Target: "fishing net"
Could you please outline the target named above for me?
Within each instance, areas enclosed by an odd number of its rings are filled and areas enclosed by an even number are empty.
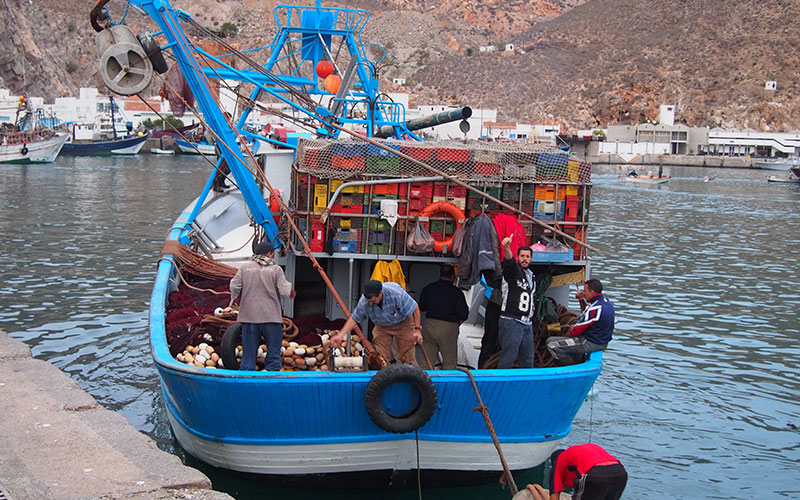
[[[416,142],[389,140],[376,141],[385,148],[357,140],[300,139],[297,150],[297,165],[299,169],[320,178],[331,179],[347,179],[357,176],[403,176],[408,177],[433,175],[431,171],[393,153],[394,150],[420,161],[442,172],[460,179],[481,180],[506,180],[532,182],[564,182],[585,184],[590,182],[591,163],[581,162],[559,149],[536,144],[516,143],[491,143],[475,141]]]
[[[405,245],[417,222],[422,221],[443,250],[422,253],[426,255],[449,255],[454,234],[463,220],[484,212],[491,217],[504,213],[514,216],[523,228],[525,243],[532,245],[547,233],[547,229],[522,215],[528,214],[541,221],[556,225],[567,234],[584,242],[591,187],[591,163],[578,161],[561,150],[536,144],[467,142],[456,141],[428,143],[388,140],[377,141],[378,145],[356,140],[300,139],[294,169],[292,201],[295,219],[313,252],[344,253],[364,253],[382,255],[420,255],[418,251]],[[536,252],[533,259],[547,262],[580,260],[585,257],[584,246],[566,239],[563,252]],[[387,201],[392,199],[396,206],[397,219],[394,224],[386,221]],[[449,202],[449,213],[431,209],[438,202]],[[436,171],[396,155],[394,150],[431,167]],[[344,182],[369,181],[369,184],[341,187]]]

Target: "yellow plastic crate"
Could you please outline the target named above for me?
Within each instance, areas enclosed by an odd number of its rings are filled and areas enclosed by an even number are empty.
[[[578,182],[579,178],[580,166],[580,162],[573,160],[568,161],[568,180],[571,182]]]
[[[357,186],[350,186],[343,189],[342,193],[364,193],[364,185],[359,185]],[[330,180],[330,192],[333,193],[344,183],[348,181],[342,180]]]
[[[328,193],[326,184],[316,184],[314,191],[314,212],[323,212],[327,205],[327,195]]]

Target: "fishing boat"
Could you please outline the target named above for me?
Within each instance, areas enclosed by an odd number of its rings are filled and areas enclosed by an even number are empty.
[[[174,155],[175,151],[171,149],[151,148],[150,152],[152,153],[150,154],[165,155]]]
[[[200,195],[183,210],[168,233],[155,280],[149,313],[150,343],[170,424],[179,444],[192,456],[213,466],[282,483],[391,487],[415,484],[418,470],[425,486],[463,485],[495,480],[541,465],[569,432],[575,416],[603,368],[600,351],[571,366],[554,366],[537,336],[537,368],[498,369],[489,363],[456,370],[434,370],[432,365],[387,365],[370,344],[367,324],[349,339],[344,350],[331,348],[328,336],[345,322],[376,262],[397,259],[412,295],[437,276],[440,263],[457,262],[450,249],[454,228],[471,219],[506,213],[518,217],[528,243],[539,238],[561,239],[561,248],[534,252],[537,276],[550,281],[545,294],[561,305],[554,329],[567,328],[571,313],[565,309],[573,285],[588,277],[587,244],[591,165],[558,150],[536,145],[420,141],[418,129],[469,117],[469,107],[408,120],[403,104],[381,98],[374,76],[381,59],[369,59],[361,37],[369,13],[358,9],[291,6],[275,6],[277,33],[271,45],[243,53],[219,39],[225,58],[214,56],[186,38],[184,28],[213,35],[186,13],[163,1],[130,0],[154,20],[159,41],[113,21],[102,0],[91,10],[103,80],[115,92],[128,96],[145,90],[156,72],[167,71],[160,46],[170,50],[219,148],[219,158]],[[284,341],[281,371],[237,371],[237,323],[228,306],[230,277],[252,254],[254,243],[267,240],[277,246],[276,259],[297,291],[297,297],[284,301]],[[273,113],[312,134],[289,143],[245,128],[249,115],[257,110]],[[251,94],[237,96],[248,106],[228,116],[215,99],[210,80],[234,93],[242,91],[230,82],[243,81],[254,87]],[[415,224],[428,225],[438,244],[425,254],[413,253],[407,243]],[[470,286],[471,322],[480,324],[482,288]],[[233,186],[219,192],[211,190],[222,167]],[[238,58],[245,63],[234,65],[226,58]]]
[[[800,178],[791,173],[787,174],[789,175],[783,176],[773,176],[771,175],[767,177],[768,182],[783,183],[800,183]]]
[[[22,107],[17,114],[17,121],[13,124],[0,124],[0,163],[49,163],[54,161],[68,138],[68,134],[46,125],[42,115],[43,110],[30,110],[27,105],[27,101],[23,101]]]
[[[204,155],[208,156],[216,154],[214,145],[202,139],[200,140],[194,141],[186,139],[176,138],[174,143],[182,154]]]
[[[113,98],[109,96],[108,114],[99,116],[94,122],[86,124],[75,123],[71,124],[71,133],[63,149],[64,154],[75,155],[133,155],[138,154],[149,137],[149,132],[133,132],[132,127],[124,122],[119,109]]]
[[[795,166],[800,166],[800,158],[795,156],[791,157],[756,161],[755,165],[759,168],[767,170],[788,171]]]
[[[647,185],[654,185],[663,184],[669,182],[670,178],[669,176],[664,176],[660,177],[656,176],[625,176],[624,179],[626,182],[630,182],[638,184]]]

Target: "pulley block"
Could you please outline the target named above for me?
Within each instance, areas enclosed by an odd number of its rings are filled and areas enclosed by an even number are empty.
[[[99,57],[99,73],[106,86],[112,91],[121,95],[135,95],[146,89],[152,81],[153,73],[153,65],[136,37],[126,25],[116,25],[97,33],[96,44]]]

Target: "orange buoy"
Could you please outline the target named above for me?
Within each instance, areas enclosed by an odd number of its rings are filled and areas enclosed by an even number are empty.
[[[463,224],[466,218],[464,213],[460,208],[449,202],[445,201],[435,202],[424,207],[419,213],[419,217],[430,217],[435,214],[440,213],[446,213],[454,218],[456,222],[456,230],[458,230]],[[453,238],[454,235],[451,235],[442,241],[435,241],[434,246],[434,250],[441,253],[446,246],[449,250],[452,246]]]
[[[324,79],[333,73],[334,69],[333,63],[329,60],[325,59],[321,59],[316,66],[316,73],[319,77]]]
[[[341,83],[341,77],[335,74],[331,74],[325,78],[324,83],[324,87],[326,91],[332,94],[337,93],[340,87]]]

